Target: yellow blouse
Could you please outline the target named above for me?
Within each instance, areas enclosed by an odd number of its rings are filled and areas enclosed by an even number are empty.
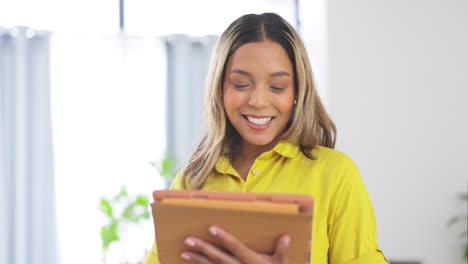
[[[253,164],[245,182],[231,165],[227,157],[220,157],[215,166],[215,170],[208,178],[202,190],[221,191],[256,192],[306,194],[313,196],[315,201],[310,264],[389,264],[377,246],[375,218],[368,194],[355,163],[345,154],[329,148],[318,146],[311,152],[315,160],[311,160],[304,155],[296,144],[284,141],[280,141],[273,149],[260,155]],[[157,247],[155,243],[145,259],[145,264],[158,264]],[[170,189],[182,189],[181,180],[183,174],[179,172]]]

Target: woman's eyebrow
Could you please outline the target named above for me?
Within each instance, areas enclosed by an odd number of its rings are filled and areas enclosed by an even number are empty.
[[[288,72],[284,71],[278,71],[273,73],[269,75],[272,76],[277,77],[286,76],[290,76],[290,74]],[[234,69],[230,72],[232,73],[236,73],[244,75],[251,76],[251,73],[248,72],[243,70],[238,69]]]
[[[289,76],[291,75],[287,72],[283,71],[278,71],[280,72],[276,72],[269,75],[272,76],[279,77],[282,76]]]
[[[232,73],[236,73],[244,75],[251,76],[251,74],[249,72],[238,69],[234,69],[230,72]]]

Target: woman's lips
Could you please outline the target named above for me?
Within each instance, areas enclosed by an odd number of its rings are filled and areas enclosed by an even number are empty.
[[[244,119],[246,120],[247,124],[251,129],[259,131],[264,130],[266,130],[271,124],[274,118],[275,117],[269,116],[261,116],[247,115],[243,115]]]

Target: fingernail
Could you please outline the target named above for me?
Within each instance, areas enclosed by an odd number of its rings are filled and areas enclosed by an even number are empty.
[[[184,242],[187,246],[194,247],[196,244],[197,243],[193,240],[189,238],[187,238]]]
[[[213,227],[209,227],[209,229],[208,230],[211,235],[215,236],[219,233],[218,232],[217,228]]]
[[[188,260],[192,259],[190,258],[192,257],[188,254],[184,252],[184,253],[181,254],[181,258]]]
[[[288,246],[290,242],[290,237],[289,236],[285,236],[283,239],[283,242],[285,246]]]

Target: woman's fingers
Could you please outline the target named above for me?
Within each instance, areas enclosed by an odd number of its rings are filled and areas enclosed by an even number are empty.
[[[250,263],[256,259],[257,253],[248,248],[245,244],[240,241],[235,237],[227,232],[215,226],[211,226],[208,231],[219,240],[228,251],[234,255],[241,261],[244,263]]]
[[[240,262],[235,259],[231,256],[225,253],[225,252],[211,244],[200,239],[192,237],[188,237],[185,241],[185,244],[191,247],[195,252],[184,252],[181,257],[184,258],[184,253],[186,254],[185,256],[187,256],[201,264],[210,264],[214,263],[219,264],[240,264]],[[200,252],[202,254],[196,254]]]
[[[258,264],[265,263],[286,264],[288,261],[288,250],[290,242],[290,238],[287,234],[281,237],[277,240],[275,252],[273,256],[269,256],[258,253],[250,249],[242,242],[232,235],[216,226],[209,227],[209,233],[216,237],[218,240],[229,253],[228,253],[208,242],[194,237],[189,237],[185,240],[185,244],[189,246],[193,249],[193,252],[184,252],[181,257],[188,260],[192,260],[200,264],[229,264],[252,263]]]
[[[273,257],[276,263],[280,263],[285,264],[287,263],[288,256],[288,252],[290,241],[290,237],[287,235],[285,235],[278,239],[278,240],[276,244],[276,248],[275,253]]]
[[[210,260],[206,257],[197,253],[189,252],[183,252],[180,257],[186,260],[195,261],[195,263],[204,264],[216,264]]]

